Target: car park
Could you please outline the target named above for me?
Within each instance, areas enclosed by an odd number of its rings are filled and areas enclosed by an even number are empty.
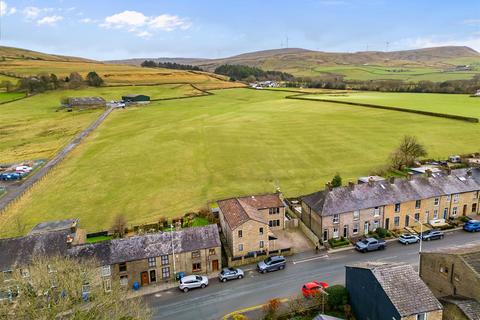
[[[443,239],[444,235],[444,234],[442,231],[433,229],[424,232],[421,234],[422,240],[431,241],[429,240],[434,240]]]
[[[399,242],[405,245],[411,244],[413,243],[417,243],[421,240],[420,239],[417,235],[411,234],[402,234],[399,238]]]
[[[262,273],[264,273],[272,271],[280,270],[284,269],[286,265],[286,261],[284,257],[282,256],[271,256],[269,257],[263,261],[259,262],[257,265],[257,270]]]
[[[191,289],[200,288],[205,288],[208,284],[208,278],[204,276],[194,275],[190,275],[188,276],[182,277],[179,282],[179,289],[183,291],[183,292],[187,292]]]
[[[219,276],[219,280],[223,282],[225,282],[228,280],[238,279],[242,279],[244,277],[244,273],[241,269],[233,268],[225,268],[220,272]]]
[[[308,298],[313,297],[319,294],[328,287],[328,283],[322,282],[313,281],[311,282],[305,283],[302,288],[302,293],[305,298]]]
[[[463,227],[463,230],[470,232],[476,232],[480,231],[480,221],[478,220],[470,220],[466,222]]]

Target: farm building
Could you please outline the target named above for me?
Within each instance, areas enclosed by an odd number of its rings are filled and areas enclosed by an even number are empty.
[[[67,107],[71,108],[82,109],[88,109],[106,107],[106,100],[101,97],[72,97],[67,99]]]
[[[150,101],[150,97],[146,95],[138,94],[132,94],[128,95],[122,96],[122,100],[127,103],[137,103],[142,104],[151,102]]]

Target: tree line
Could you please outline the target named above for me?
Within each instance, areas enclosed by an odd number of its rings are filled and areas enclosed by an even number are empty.
[[[87,75],[85,79],[77,72],[73,72],[69,75],[61,78],[55,74],[41,73],[37,75],[21,78],[16,85],[7,80],[0,82],[0,87],[5,88],[6,92],[15,91],[24,91],[28,93],[38,93],[50,90],[55,90],[60,88],[65,89],[73,89],[88,86],[98,87],[103,85],[104,81],[95,71],[91,71]]]
[[[342,75],[332,75],[327,77],[317,78],[304,77],[295,79],[286,83],[287,87],[323,88],[328,89],[350,89],[368,91],[395,92],[430,93],[448,93],[469,94],[473,93],[480,88],[480,74],[476,74],[472,79],[464,80],[449,80],[441,82],[435,82],[426,80],[417,82],[397,80],[367,80],[363,81],[359,80],[345,80]]]
[[[244,65],[237,65],[225,64],[220,66],[215,69],[214,73],[227,76],[233,81],[245,81],[249,82],[260,81],[265,81],[269,80],[276,81],[292,81],[296,78],[294,76],[288,73],[277,71],[265,71],[257,67],[252,67]]]
[[[202,71],[204,70],[200,68],[201,67],[186,64],[182,64],[169,62],[160,62],[156,63],[155,61],[151,60],[146,60],[141,63],[141,67],[160,68],[174,69],[181,70]]]

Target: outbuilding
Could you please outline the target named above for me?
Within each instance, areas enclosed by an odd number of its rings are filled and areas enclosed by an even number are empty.
[[[135,103],[142,104],[149,103],[150,101],[150,97],[146,95],[140,94],[132,94],[128,95],[122,96],[122,100],[126,103]]]
[[[82,109],[105,108],[106,106],[106,100],[101,97],[70,97],[67,101],[67,107],[71,108]]]

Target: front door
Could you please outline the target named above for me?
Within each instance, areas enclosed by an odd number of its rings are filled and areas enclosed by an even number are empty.
[[[345,225],[343,229],[343,236],[344,238],[348,238],[348,225]]]
[[[389,218],[386,218],[385,221],[385,229],[389,230]]]
[[[212,271],[218,271],[219,269],[219,261],[217,260],[212,260]]]
[[[364,227],[364,234],[367,235],[368,235],[369,229],[369,222],[367,222],[369,221],[365,222]]]
[[[150,270],[150,283],[155,282],[156,282],[156,270]]]
[[[463,207],[463,215],[465,216],[467,213],[467,207],[466,203]]]
[[[146,271],[141,273],[141,285],[144,286],[149,284],[148,273],[148,271],[147,273]]]
[[[409,225],[409,215],[406,215],[405,218],[405,227],[408,227]]]

